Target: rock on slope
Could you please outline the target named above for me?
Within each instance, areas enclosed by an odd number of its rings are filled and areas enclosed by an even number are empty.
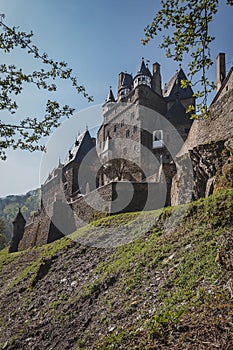
[[[233,263],[232,252],[233,190],[219,192],[207,199],[203,199],[186,206],[167,208],[162,212],[150,212],[142,214],[140,230],[153,217],[157,219],[152,227],[137,240],[117,248],[107,249],[83,246],[69,238],[65,238],[46,246],[9,255],[5,250],[0,255],[0,289],[1,293],[0,348],[29,350],[52,349],[131,349],[223,349],[233,349],[233,277],[232,273]],[[93,225],[102,229],[127,225],[134,220],[136,213],[119,215],[97,221]],[[88,226],[81,232],[76,233],[76,237],[87,234],[92,228]]]

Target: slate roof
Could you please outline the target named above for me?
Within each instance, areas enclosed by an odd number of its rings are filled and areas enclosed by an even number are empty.
[[[187,78],[182,68],[180,68],[165,86],[163,90],[163,95],[166,100],[167,101],[171,101],[176,100],[177,96],[178,95],[180,99],[184,99],[192,97],[193,93],[193,91],[191,87],[185,88],[181,88],[181,80],[186,80]]]
[[[116,102],[112,91],[112,90],[111,86],[108,94],[108,95],[106,99],[106,103],[111,102]]]
[[[142,61],[139,69],[136,76],[135,75],[135,79],[138,75],[145,75],[150,77],[151,78],[152,76],[150,71],[146,65],[145,66],[144,58],[142,58]]]
[[[179,124],[179,122],[183,123],[186,120],[192,124],[192,122],[190,119],[190,114],[188,113],[186,113],[186,109],[180,101],[179,99],[176,99],[175,103],[173,104],[166,114],[166,117],[172,122]]]
[[[77,162],[77,163],[81,162],[86,155],[94,146],[93,140],[92,139],[88,130],[87,130],[79,136],[76,141],[72,148],[69,152],[69,158],[67,162],[66,161],[65,166],[71,162]]]

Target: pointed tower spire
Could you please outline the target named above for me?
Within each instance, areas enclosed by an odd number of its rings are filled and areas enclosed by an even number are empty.
[[[109,92],[107,98],[106,97],[106,102],[115,102],[115,99],[112,91],[112,87],[110,86]]]
[[[151,76],[151,74],[149,70],[148,65],[146,66],[144,59],[144,57],[142,57],[142,61],[139,69],[138,74],[149,76]]]

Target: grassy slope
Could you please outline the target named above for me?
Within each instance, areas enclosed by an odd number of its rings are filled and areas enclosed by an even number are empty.
[[[166,349],[233,349],[233,298],[232,254],[233,190],[221,192],[205,200],[200,200],[186,207],[168,208],[161,212],[144,213],[140,222],[140,230],[147,232],[141,237],[131,243],[112,249],[85,247],[66,238],[43,247],[10,255],[4,250],[0,255],[0,284],[1,290],[0,349]],[[131,223],[136,214],[124,214],[97,221],[94,226],[103,229],[117,227]],[[92,234],[93,227],[89,226],[75,234],[80,238]],[[153,227],[146,229],[152,217],[158,218]],[[179,213],[184,213],[184,217],[179,221]]]

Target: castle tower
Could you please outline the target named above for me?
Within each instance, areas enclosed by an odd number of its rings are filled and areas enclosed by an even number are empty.
[[[23,237],[24,230],[26,222],[23,215],[22,214],[20,208],[19,209],[18,213],[13,223],[13,236],[10,245],[9,249],[9,253],[15,252],[19,251],[18,250],[19,243]]]
[[[118,79],[118,97],[116,102],[111,90],[103,107],[103,123],[100,127],[98,133],[98,154],[101,160],[107,162],[111,158],[131,159],[142,169],[144,174],[134,172],[131,166],[128,172],[132,176],[129,178],[125,171],[124,179],[135,181],[143,181],[147,178],[154,176],[158,172],[159,164],[166,164],[168,169],[168,164],[173,163],[173,157],[170,150],[176,150],[179,146],[176,139],[172,133],[174,127],[181,137],[181,141],[186,139],[192,123],[190,115],[186,113],[186,109],[190,104],[195,105],[195,100],[192,89],[189,85],[185,90],[181,86],[181,81],[187,78],[181,67],[165,86],[164,90],[162,91],[161,81],[160,64],[155,61],[151,72],[143,57],[138,70],[133,78],[131,74],[120,72]],[[101,184],[109,182],[106,178],[106,182],[101,180]]]
[[[133,78],[131,74],[124,72],[126,73],[121,72],[119,75],[118,82],[118,101],[122,101],[130,92],[133,88]]]

